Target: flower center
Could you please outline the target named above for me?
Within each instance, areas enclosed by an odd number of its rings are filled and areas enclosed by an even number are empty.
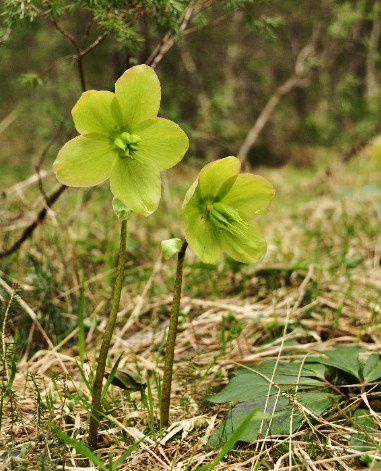
[[[231,207],[222,203],[218,202],[206,202],[205,207],[207,217],[215,227],[225,230],[233,235],[238,235],[243,236],[248,226],[247,222],[243,220],[238,211]]]
[[[119,156],[123,158],[126,157],[133,159],[133,156],[137,150],[141,141],[141,139],[138,135],[130,133],[126,131],[123,131],[115,136],[113,139],[113,143],[119,152]]]

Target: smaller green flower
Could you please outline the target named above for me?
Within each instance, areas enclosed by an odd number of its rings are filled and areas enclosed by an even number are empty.
[[[65,185],[77,187],[87,187],[97,185],[110,178],[110,187],[114,196],[134,212],[147,216],[156,210],[160,200],[161,192],[160,172],[177,164],[183,157],[189,146],[188,138],[179,126],[171,121],[157,117],[161,96],[160,82],[154,70],[145,64],[129,68],[115,83],[115,94],[109,91],[98,91],[92,90],[84,92],[72,110],[72,114],[75,126],[80,135],[66,143],[59,152],[53,167],[58,180]]]
[[[196,254],[204,263],[215,264],[219,261],[223,252],[239,262],[246,263],[257,262],[266,254],[267,245],[257,225],[252,221],[253,217],[264,211],[269,204],[275,193],[273,186],[264,178],[260,176],[246,173],[240,174],[240,161],[234,157],[227,157],[208,164],[201,170],[197,179],[190,188],[185,197],[183,207],[183,214],[185,226],[185,236],[190,246]]]

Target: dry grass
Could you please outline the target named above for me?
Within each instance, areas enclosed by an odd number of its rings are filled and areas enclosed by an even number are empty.
[[[147,221],[135,221],[130,228],[130,263],[110,359],[110,366],[123,353],[120,366],[137,370],[147,379],[153,391],[147,405],[141,402],[139,393],[128,393],[112,386],[105,401],[109,413],[102,426],[100,457],[119,457],[136,440],[143,440],[119,470],[193,470],[212,461],[219,450],[207,449],[206,443],[214,428],[223,419],[225,408],[202,401],[227,382],[231,371],[239,365],[249,365],[271,358],[304,358],[306,354],[323,351],[337,344],[360,344],[366,352],[380,352],[381,342],[379,294],[381,287],[380,252],[377,243],[380,209],[377,168],[370,150],[346,167],[336,164],[328,175],[324,163],[313,169],[284,168],[265,172],[279,190],[277,200],[262,221],[269,243],[269,254],[259,266],[242,267],[227,261],[214,269],[199,265],[191,254],[187,259],[181,322],[176,351],[176,364],[171,415],[173,424],[167,432],[157,431],[157,390],[155,382],[163,362],[163,343],[171,300],[170,289],[174,265],[160,259],[157,242],[171,233],[177,236],[179,200],[194,171],[184,168],[172,184],[172,194],[166,193],[161,213]],[[82,282],[84,278],[86,305],[86,375],[93,369],[94,356],[104,327],[112,281],[112,269],[116,246],[115,223],[108,207],[110,201],[106,191],[91,192],[91,198],[75,191],[60,204],[36,237],[2,266],[0,290],[4,323],[2,345],[8,352],[8,379],[11,375],[12,357],[18,361],[14,382],[7,391],[2,408],[0,469],[93,469],[84,458],[58,440],[52,428],[57,427],[79,440],[86,436],[89,392],[78,368],[78,314]],[[345,412],[364,401],[380,423],[379,405],[370,398],[355,395],[325,416],[318,418],[306,411],[303,429],[288,437],[263,437],[250,445],[239,445],[215,468],[223,470],[352,470],[362,466],[358,451],[351,449],[349,439],[354,430]],[[4,234],[26,224],[35,205],[35,180],[30,186],[20,185],[9,194],[3,220],[9,220],[21,209],[21,217],[5,226]],[[177,215],[169,220],[169,206]]]

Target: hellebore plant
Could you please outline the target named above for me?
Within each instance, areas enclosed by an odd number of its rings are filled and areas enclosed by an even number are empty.
[[[101,411],[102,388],[107,356],[109,350],[118,312],[126,262],[126,250],[127,220],[133,212],[147,217],[156,210],[161,196],[161,183],[160,172],[173,166],[181,160],[188,148],[189,143],[186,135],[178,125],[171,121],[157,117],[161,96],[160,82],[153,69],[145,64],[129,68],[115,83],[115,94],[109,91],[85,91],[72,110],[73,121],[80,135],[66,143],[59,152],[53,167],[58,180],[65,185],[76,187],[87,187],[97,185],[110,178],[110,189],[114,196],[113,208],[121,222],[120,243],[116,278],[113,291],[111,309],[106,329],[102,340],[92,392],[92,402],[89,429],[89,445],[96,449]]]
[[[258,226],[252,219],[266,209],[275,193],[273,186],[264,177],[246,173],[240,174],[240,161],[234,157],[228,157],[213,162],[205,166],[200,172],[196,180],[189,189],[185,197],[183,205],[183,212],[185,240],[173,239],[161,242],[164,256],[169,257],[177,253],[177,268],[173,302],[166,348],[164,372],[161,400],[160,421],[162,427],[167,426],[169,421],[170,398],[175,345],[181,295],[184,257],[188,244],[202,262],[210,264],[217,264],[224,253],[237,261],[244,263],[251,263],[260,261],[266,253],[267,245]]]

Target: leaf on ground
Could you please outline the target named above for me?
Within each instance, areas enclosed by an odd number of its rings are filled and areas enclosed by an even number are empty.
[[[331,350],[324,352],[325,357],[319,357],[317,360],[321,363],[338,369],[348,373],[354,376],[358,379],[360,379],[360,366],[359,355],[361,348],[357,346],[340,346]]]
[[[313,416],[319,416],[334,403],[334,397],[330,394],[326,392],[301,392],[297,394],[295,403],[287,396],[278,395],[273,388],[270,396],[267,402],[266,413],[261,417],[255,416],[250,422],[243,432],[240,437],[240,441],[249,443],[255,441],[259,436],[271,436],[288,435],[295,432],[309,415],[310,420],[313,420]],[[207,444],[212,447],[218,447],[225,443],[239,426],[244,422],[249,413],[254,410],[265,411],[266,395],[251,401],[240,403],[229,413],[225,422],[214,432]]]
[[[358,431],[352,435],[351,440],[351,447],[357,451],[365,452],[378,449],[379,445],[377,441],[379,442],[380,436],[376,441],[376,434],[380,435],[380,430],[370,412],[366,410],[359,409],[355,411],[353,418],[353,427]]]
[[[273,373],[277,363],[274,359],[249,368],[242,369],[235,371],[235,376],[225,388],[219,393],[208,398],[208,401],[215,403],[223,403],[236,401],[241,402],[248,401],[259,396],[266,396],[272,379],[276,385],[286,390],[291,388],[294,389],[296,385],[306,387],[322,386],[322,382],[319,378],[324,377],[324,365],[305,363],[301,369],[301,362],[288,363],[280,362],[276,368],[276,372],[273,378]]]
[[[255,416],[242,434],[240,441],[251,442],[260,435],[288,435],[298,429],[308,414],[319,417],[333,402],[333,396],[327,392],[323,380],[325,366],[317,363],[303,363],[299,361],[290,363],[281,362],[276,365],[276,360],[270,360],[250,368],[238,370],[228,385],[219,393],[209,398],[210,402],[216,403],[239,402],[236,406],[232,409],[223,425],[218,428],[211,437],[208,444],[213,447],[219,446],[227,441],[253,410],[257,410],[263,413],[261,417]],[[274,384],[269,389],[272,378]],[[317,387],[321,391],[316,391]]]
[[[375,353],[373,353],[373,354],[369,356],[366,362],[363,371],[364,382],[369,383],[376,381],[381,378],[381,361],[379,355]]]

